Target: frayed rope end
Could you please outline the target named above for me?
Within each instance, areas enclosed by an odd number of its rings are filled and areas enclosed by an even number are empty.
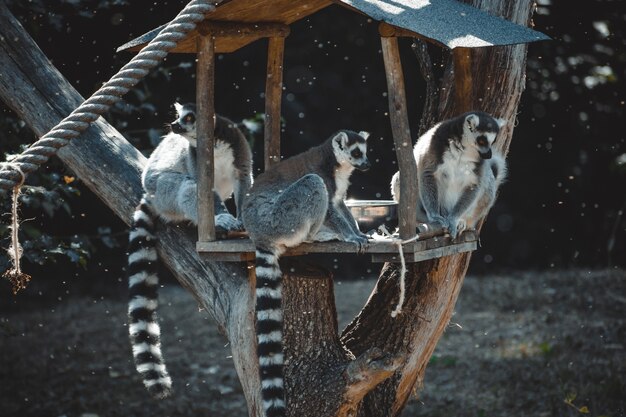
[[[399,279],[400,289],[398,302],[395,308],[391,313],[391,317],[395,318],[402,313],[402,310],[405,299],[406,293],[406,288],[405,283],[407,270],[402,245],[408,243],[412,242],[419,239],[419,234],[417,234],[412,238],[403,241],[398,239],[393,238],[391,234],[384,225],[379,227],[379,231],[385,236],[390,237],[397,246],[400,260],[401,267]]]
[[[12,285],[12,289],[14,296],[21,290],[26,288],[27,283],[31,280],[31,276],[13,268],[5,272],[2,276],[8,280]]]
[[[22,255],[22,248],[19,242],[18,236],[19,226],[18,208],[20,191],[25,179],[25,175],[18,165],[6,164],[20,174],[20,182],[14,187],[12,197],[11,228],[11,243],[8,251],[13,267],[5,272],[3,275],[13,286],[13,294],[15,295],[21,290],[26,288],[26,284],[31,280],[31,276],[21,271],[20,262]]]

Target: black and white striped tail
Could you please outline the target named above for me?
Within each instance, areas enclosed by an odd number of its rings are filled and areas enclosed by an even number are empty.
[[[171,391],[172,382],[165,367],[160,346],[160,328],[156,317],[158,279],[157,271],[158,267],[154,224],[155,216],[146,200],[142,199],[134,214],[129,237],[128,261],[129,297],[129,332],[136,368],[143,378],[144,384],[150,393],[157,398],[165,398]]]
[[[256,314],[257,350],[259,363],[263,410],[265,417],[284,417],[286,412],[283,371],[283,335],[282,331],[283,323],[281,273],[278,262],[278,256],[274,252],[258,248],[256,248]]]

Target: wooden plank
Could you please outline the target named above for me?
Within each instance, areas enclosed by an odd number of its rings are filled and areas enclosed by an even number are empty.
[[[309,0],[301,2],[295,2],[291,0],[274,0],[270,3],[265,0],[227,0],[218,4],[213,12],[207,15],[207,21],[228,22],[236,21],[246,23],[280,23],[287,25],[304,18],[332,4],[331,0]],[[217,37],[215,47],[215,53],[228,53],[233,52],[263,37],[259,36],[237,37]],[[137,52],[159,33],[162,26],[138,37],[119,47],[117,51],[130,51]],[[172,52],[177,53],[197,53],[197,39],[199,35],[197,30],[190,33],[185,39],[181,40]]]
[[[210,262],[246,262],[255,260],[255,252],[199,252],[200,257],[204,260]]]
[[[476,248],[477,236],[475,231],[467,231],[453,242],[449,236],[441,236],[429,237],[402,245],[406,262],[417,262],[451,254],[465,252]],[[253,260],[255,248],[251,240],[246,239],[224,240],[209,242],[197,242],[196,248],[203,258],[209,260],[231,262]],[[287,251],[283,256],[295,256],[318,253],[349,253],[356,254],[356,245],[348,242],[332,241],[330,242],[320,242],[304,243]],[[372,255],[373,262],[399,262],[398,249],[397,243],[390,239],[370,241],[363,250],[362,255]]]
[[[329,0],[308,0],[304,1],[282,0],[273,0],[269,2],[266,0],[231,0],[222,2],[217,5],[216,9],[210,16],[210,20],[225,21],[237,21],[254,23],[261,22],[281,22],[288,24],[301,19],[322,9],[333,3]]]
[[[418,198],[417,183],[417,170],[412,151],[412,144],[407,113],[406,99],[403,74],[400,58],[397,37],[381,37],[382,48],[388,87],[389,110],[400,176],[400,201],[398,205],[399,233],[402,240],[409,239],[415,235],[416,227],[416,203]]]
[[[435,40],[425,37],[418,33],[413,31],[396,26],[390,24],[385,22],[381,22],[378,27],[379,33],[381,37],[401,37],[416,38],[436,45],[441,47],[445,47],[445,45]]]
[[[472,81],[472,52],[470,48],[456,48],[452,50],[454,71],[454,77],[455,99],[457,107],[459,113],[464,113],[473,110],[472,105],[473,90]]]
[[[280,162],[280,125],[282,94],[283,80],[284,44],[284,37],[273,37],[269,39],[268,48],[266,83],[265,99],[264,162],[266,171],[273,164]]]
[[[476,250],[477,246],[477,241],[447,245],[438,248],[434,248],[419,252],[405,254],[405,263],[414,263],[442,257]],[[377,253],[372,255],[371,259],[373,263],[382,263],[387,262],[398,263],[400,262],[400,258],[398,254],[381,254]]]
[[[219,21],[207,20],[198,24],[197,29],[201,35],[207,35],[211,34],[216,38],[228,37],[235,38],[255,38],[255,39],[267,37],[285,37],[289,35],[290,29],[288,25],[278,22],[261,22],[251,23],[235,21]]]
[[[199,37],[198,44],[198,57],[196,82],[196,106],[197,156],[198,196],[198,235],[200,241],[212,241],[216,239],[214,212],[214,142],[215,120],[214,97],[214,74],[215,70],[214,49],[214,39],[210,34]]]

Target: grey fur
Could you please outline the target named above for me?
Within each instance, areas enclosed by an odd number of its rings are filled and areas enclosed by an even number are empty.
[[[134,214],[129,235],[128,262],[129,298],[129,333],[137,370],[142,376],[148,391],[158,398],[163,398],[171,393],[171,379],[165,366],[160,345],[160,330],[156,314],[158,282],[158,255],[156,249],[156,218],[159,217],[168,222],[188,221],[194,224],[198,224],[197,201],[195,117],[193,106],[183,106],[176,104],[178,119],[171,124],[172,132],[165,136],[150,157],[142,174],[144,195]],[[238,210],[240,212],[244,195],[251,186],[252,159],[250,149],[243,135],[232,122],[225,118],[218,116],[216,120],[216,136],[215,159],[216,182],[214,194],[217,231],[222,232],[242,228],[242,222],[231,215],[222,202],[234,192]]]
[[[498,188],[506,176],[506,166],[503,155],[492,146],[501,127],[505,124],[504,120],[494,118],[490,115],[483,112],[469,112],[436,125],[419,138],[414,148],[414,156],[417,163],[419,199],[417,203],[417,222],[438,224],[446,228],[453,238],[467,228],[474,228],[479,220],[484,217],[495,201]],[[399,173],[395,173],[391,182],[391,192],[396,201],[400,200]]]
[[[366,154],[367,133],[363,132],[339,131],[322,144],[273,166],[257,178],[243,204],[243,222],[256,248],[256,301],[255,305],[258,360],[262,391],[263,416],[268,417],[283,417],[287,414],[284,395],[282,335],[282,278],[278,258],[286,249],[314,239],[323,225],[341,240],[355,243],[359,251],[367,241],[367,236],[360,232],[355,220],[344,203],[350,175],[354,169],[366,169],[370,166]]]
[[[348,179],[355,167],[370,167],[364,151],[358,160],[350,156],[350,152],[356,144],[353,138],[359,134],[347,131],[340,131],[321,145],[279,163],[258,177],[244,203],[243,219],[245,227],[254,243],[265,248],[271,247],[283,250],[313,239],[323,224],[336,233],[342,240],[355,243],[360,247],[367,242],[367,236],[360,232],[355,221],[344,202]],[[345,181],[346,185],[340,183]]]
[[[495,202],[498,192],[500,186],[507,176],[507,168],[505,159],[498,149],[493,148],[493,155],[491,159],[485,162],[486,166],[483,170],[483,175],[481,183],[482,192],[467,212],[466,217],[467,228],[474,229],[479,221],[485,217]]]
[[[198,224],[197,203],[195,106],[191,104],[182,105],[176,104],[177,118],[171,125],[173,131],[166,135],[151,155],[142,176],[142,183],[148,200],[158,215],[167,221],[189,221],[194,224]],[[244,197],[252,183],[252,156],[250,148],[244,136],[233,121],[218,115],[216,119],[215,134],[215,190],[214,194],[216,221],[216,228],[226,230],[242,229],[241,208]],[[237,210],[237,219],[228,213],[223,201],[230,197],[233,193]]]

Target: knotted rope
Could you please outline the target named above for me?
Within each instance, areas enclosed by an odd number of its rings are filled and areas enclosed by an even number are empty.
[[[405,283],[407,270],[402,245],[418,240],[421,237],[417,234],[411,238],[406,240],[402,240],[394,237],[388,230],[384,224],[377,228],[381,234],[387,238],[390,238],[392,242],[397,246],[401,265],[399,280],[400,289],[398,301],[395,308],[391,313],[391,317],[394,318],[398,316],[402,312],[402,308],[405,300]]]
[[[9,163],[10,166],[0,169],[0,189],[7,190],[13,189],[21,180],[20,172],[25,176],[36,170],[60,149],[65,146],[89,127],[98,117],[104,113],[143,78],[148,74],[151,69],[158,65],[186,34],[195,29],[197,23],[203,20],[206,14],[216,9],[208,0],[192,0],[187,5],[161,32],[115,75],[89,98],[47,133]]]
[[[13,188],[12,199],[11,224],[10,228],[11,232],[11,242],[7,251],[13,267],[3,273],[3,277],[9,280],[12,286],[14,296],[19,290],[24,289],[31,278],[31,276],[21,271],[21,258],[23,251],[18,239],[19,225],[20,225],[18,213],[18,198],[20,194],[22,186],[25,180],[25,175],[18,167],[14,167],[17,173],[20,177],[19,183]]]
[[[88,128],[98,117],[106,112],[157,65],[164,59],[167,55],[188,33],[196,28],[196,24],[204,19],[206,14],[216,9],[206,0],[192,0],[174,19],[161,30],[159,34],[105,84],[70,114],[22,153],[9,162],[3,163],[0,167],[0,190],[13,190],[12,201],[11,245],[8,252],[14,266],[3,274],[13,285],[14,294],[23,289],[31,277],[21,271],[20,264],[22,249],[18,239],[19,222],[18,217],[18,199],[21,188],[28,174],[36,170],[62,148]]]

